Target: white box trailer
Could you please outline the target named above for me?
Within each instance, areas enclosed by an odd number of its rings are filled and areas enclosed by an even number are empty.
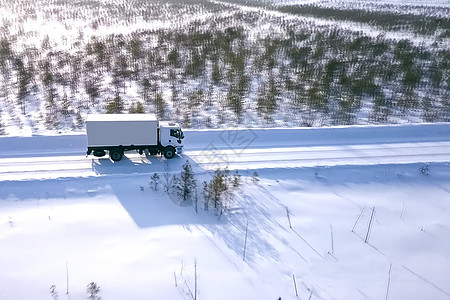
[[[113,161],[118,161],[122,159],[124,151],[135,150],[142,154],[144,151],[153,155],[161,153],[168,159],[172,158],[177,154],[181,154],[183,145],[182,141],[184,137],[183,133],[180,127],[177,123],[169,122],[159,122],[154,114],[90,114],[86,120],[87,146],[87,155],[92,154],[99,157],[106,155],[107,150]]]

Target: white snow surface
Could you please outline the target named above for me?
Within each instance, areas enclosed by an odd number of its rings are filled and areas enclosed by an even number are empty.
[[[427,6],[446,7],[450,7],[450,0],[431,0],[429,1],[419,0],[361,0],[274,0],[273,2],[277,3],[286,4],[319,4],[331,6],[335,7],[344,6],[348,4],[363,4],[374,5],[372,4],[381,5],[385,4],[390,5],[400,5],[404,6],[408,5],[415,6]]]
[[[418,124],[414,125],[315,128],[195,130],[185,132],[185,153],[167,162],[164,158],[128,153],[122,161],[114,163],[107,158],[85,157],[86,136],[70,135],[15,137],[0,137],[0,299],[56,299],[49,289],[55,284],[59,299],[86,299],[86,285],[94,281],[100,286],[102,299],[247,299],[414,299],[450,299],[448,280],[450,276],[450,124]],[[161,176],[179,174],[187,159],[191,164],[199,182],[212,179],[212,170],[226,167],[242,175],[241,185],[225,214],[219,218],[211,211],[181,205],[176,196],[150,189],[148,185],[153,172]]]

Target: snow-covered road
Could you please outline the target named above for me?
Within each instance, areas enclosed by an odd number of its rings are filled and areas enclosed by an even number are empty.
[[[436,142],[434,143],[412,143],[357,145],[335,146],[300,147],[253,149],[246,149],[239,152],[232,150],[219,150],[209,155],[205,155],[205,151],[190,151],[186,154],[204,169],[214,169],[219,166],[231,169],[291,168],[298,167],[332,166],[343,165],[363,165],[386,164],[412,163],[421,162],[446,162],[450,161],[450,142]]]
[[[192,161],[197,171],[206,170],[213,170],[227,167],[231,170],[279,168],[311,167],[320,166],[393,164],[413,163],[450,162],[450,142],[438,142],[426,143],[408,143],[334,146],[266,148],[258,149],[249,148],[238,151],[234,149],[210,151],[206,150],[194,151],[186,151],[182,157],[178,157],[168,163],[175,165],[188,159]],[[19,180],[50,179],[66,177],[81,177],[114,174],[151,173],[163,171],[165,161],[159,157],[145,157],[131,152],[120,162],[114,163],[105,158],[96,158],[79,155],[37,156],[9,158],[0,158],[0,180]]]
[[[172,171],[179,170],[186,160],[190,160],[197,172],[227,167],[232,170],[251,169],[311,167],[320,166],[392,164],[445,162],[450,162],[450,125],[446,124],[431,125],[332,128],[316,129],[254,129],[197,131],[187,132],[185,154],[168,162]],[[82,177],[121,174],[149,173],[160,172],[166,168],[165,160],[158,156],[142,156],[130,151],[122,161],[114,163],[107,158],[86,157],[84,153],[85,149],[85,138],[81,134],[72,136],[34,137],[25,138],[7,137],[0,139],[2,147],[6,151],[0,151],[0,181],[7,181],[62,178],[66,177]]]

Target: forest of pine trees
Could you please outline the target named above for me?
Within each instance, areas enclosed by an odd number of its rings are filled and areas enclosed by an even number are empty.
[[[450,121],[450,50],[439,43],[447,40],[450,29],[449,17],[420,23],[403,16],[399,21],[422,34],[438,31],[440,36],[434,43],[420,44],[405,38],[392,39],[383,35],[371,36],[359,31],[352,31],[333,26],[315,26],[306,22],[264,16],[263,12],[241,11],[231,16],[218,16],[202,22],[195,21],[175,28],[141,30],[126,34],[101,34],[74,41],[70,49],[65,50],[46,37],[35,47],[17,48],[18,36],[10,34],[4,25],[0,30],[0,114],[14,104],[23,116],[39,109],[40,115],[32,115],[36,124],[43,123],[47,129],[60,129],[65,126],[82,127],[84,114],[92,111],[110,113],[156,113],[160,119],[169,118],[181,122],[183,127],[201,128],[245,124],[250,114],[255,126],[314,126],[360,124],[382,124],[408,121],[433,122]],[[350,18],[334,10],[326,10],[308,6],[279,8],[285,13],[314,15],[327,14],[337,19]],[[249,30],[252,24],[259,24],[268,21],[272,23],[275,33]],[[391,28],[386,19],[379,17],[377,26]],[[8,120],[0,118],[0,125]]]

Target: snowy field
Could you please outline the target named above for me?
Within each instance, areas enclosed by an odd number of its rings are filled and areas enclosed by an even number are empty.
[[[12,137],[0,137],[0,299],[86,299],[86,285],[93,281],[100,286],[102,299],[219,299],[371,299],[449,299],[450,203],[450,124],[300,129],[217,130],[186,131],[186,153],[167,162],[162,158],[127,154],[127,158],[115,164],[105,158],[84,157],[85,139],[84,135]],[[180,206],[175,196],[149,189],[148,185],[151,174],[178,174],[186,159],[191,162],[199,182],[211,178],[211,168],[228,166],[242,175],[242,183],[230,209],[220,219],[211,212]],[[56,286],[54,295],[49,292],[52,285]],[[251,175],[256,171],[257,180]]]

